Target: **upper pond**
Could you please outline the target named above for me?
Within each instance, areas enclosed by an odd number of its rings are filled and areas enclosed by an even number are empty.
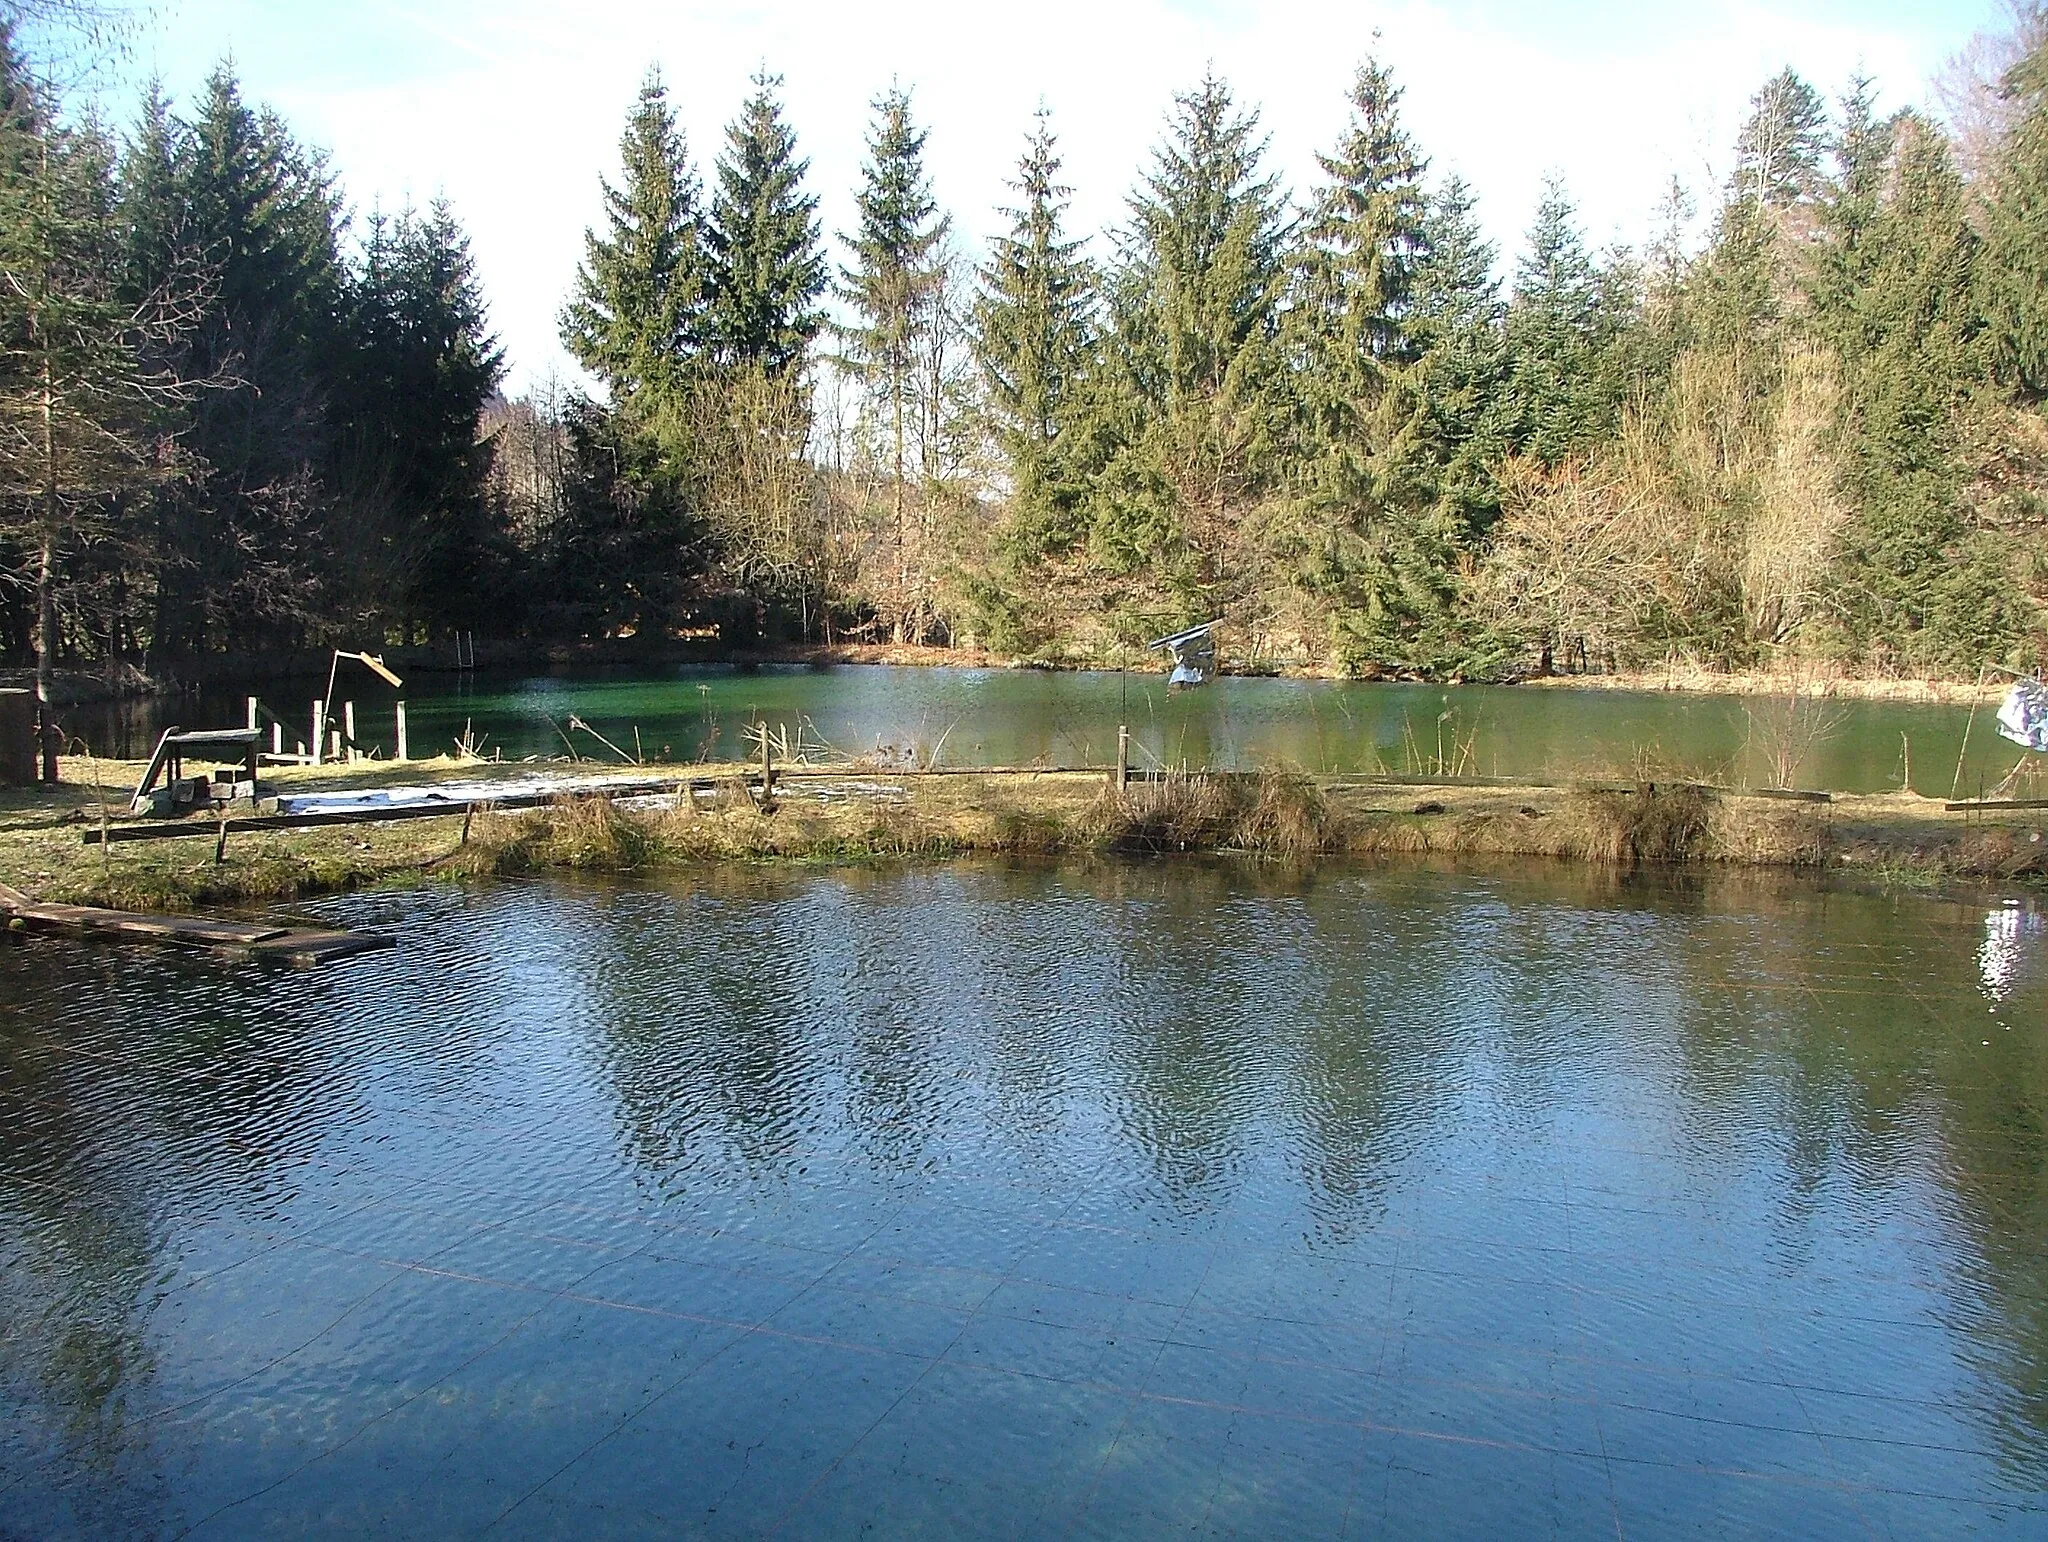
[[[1730,875],[1623,880],[1589,870],[1326,866],[1311,874],[1188,862],[699,872],[662,884],[530,883],[324,900],[320,916],[395,930],[397,950],[309,976],[38,938],[0,948],[0,1533],[17,1537],[616,1536],[1796,1536],[1810,1539],[2048,1533],[2048,941],[2029,907],[1870,898]]]
[[[1968,728],[1970,752],[1959,781],[1966,792],[1995,785],[2022,756],[1994,735],[1991,710],[1936,704],[1841,700],[1790,710],[1783,699],[1545,687],[1463,687],[1237,678],[1169,696],[1161,675],[871,666],[674,669],[654,674],[414,675],[399,694],[346,664],[336,696],[357,701],[359,738],[391,748],[393,694],[407,699],[412,754],[440,754],[465,732],[511,759],[563,754],[565,732],[580,755],[614,758],[593,736],[568,726],[573,714],[627,753],[677,760],[742,757],[745,725],[762,719],[838,752],[933,755],[947,765],[1106,765],[1115,759],[1117,722],[1128,710],[1137,761],[1221,769],[1290,765],[1311,771],[1431,771],[1523,778],[1678,776],[1742,785],[1790,784],[1858,793],[1898,788],[1909,761],[1915,790],[1949,796]],[[250,692],[293,724],[305,719],[325,680],[229,682],[196,699],[81,710],[70,723],[100,754],[143,756],[167,718],[189,728],[240,723]]]

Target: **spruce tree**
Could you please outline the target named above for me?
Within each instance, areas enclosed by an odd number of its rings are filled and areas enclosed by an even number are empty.
[[[704,351],[709,270],[699,212],[700,189],[659,70],[648,71],[620,142],[621,172],[619,184],[603,179],[606,231],[588,230],[570,302],[561,315],[561,337],[574,359],[606,384],[613,407],[643,425],[676,412]]]
[[[349,386],[333,402],[333,431],[345,450],[343,491],[376,529],[360,535],[382,539],[384,564],[395,592],[364,595],[365,603],[392,608],[408,635],[416,622],[434,630],[490,624],[494,587],[509,559],[485,493],[492,448],[477,433],[478,418],[502,376],[502,355],[492,337],[466,236],[444,199],[422,216],[408,209],[392,220],[373,215],[359,272],[350,287]]]
[[[1285,411],[1278,332],[1290,226],[1277,178],[1263,171],[1266,146],[1254,112],[1240,112],[1227,85],[1212,74],[1175,100],[1167,135],[1135,195],[1110,298],[1116,322],[1108,407],[1120,448],[1098,481],[1093,541],[1112,571],[1129,572],[1152,564],[1182,617],[1218,603],[1221,585],[1250,577],[1232,569],[1240,516],[1265,492]]]
[[[1296,262],[1296,290],[1286,327],[1293,338],[1298,423],[1294,459],[1303,525],[1293,533],[1299,579],[1333,606],[1333,647],[1348,662],[1366,654],[1385,660],[1406,650],[1425,617],[1441,613],[1448,599],[1447,547],[1426,519],[1431,500],[1428,425],[1408,325],[1417,265],[1425,254],[1425,160],[1398,121],[1399,92],[1386,69],[1370,59],[1357,71],[1350,94],[1352,119],[1336,152],[1318,157],[1324,175]]]
[[[1095,348],[1096,281],[1092,267],[1082,255],[1083,241],[1066,236],[1064,218],[1072,190],[1059,181],[1061,162],[1046,113],[1041,109],[1012,185],[1020,201],[1009,209],[1010,231],[992,240],[975,315],[975,351],[983,372],[990,412],[1009,472],[1013,510],[1010,533],[1026,560],[1076,537],[1070,518],[1084,489],[1064,441],[1079,417]]]
[[[1998,565],[1984,566],[1984,549],[1968,540],[1961,418],[1982,365],[1973,280],[1981,245],[1970,223],[1967,196],[1939,127],[1914,115],[1899,125],[1891,189],[1862,238],[1857,286],[1841,309],[1821,319],[1842,357],[1845,401],[1843,485],[1858,510],[1848,555],[1844,603],[1870,643],[1922,669],[1963,670],[1997,655],[2019,625]]]
[[[184,161],[189,152],[187,131],[175,118],[158,82],[152,81],[146,89],[135,132],[121,159],[119,183],[119,218],[127,248],[128,283],[133,294],[147,293],[192,255],[185,250],[184,215],[179,185]]]
[[[326,549],[319,492],[327,445],[324,401],[336,384],[343,271],[338,249],[339,201],[324,161],[295,143],[280,121],[245,105],[233,74],[223,66],[210,77],[179,166],[178,195],[184,244],[208,264],[214,280],[212,296],[192,336],[184,370],[188,378],[231,382],[234,389],[205,395],[188,435],[197,473],[163,512],[156,637],[166,652],[298,642],[317,621],[333,564]]]
[[[2048,47],[2030,54],[2009,74],[2005,91],[2021,108],[1994,166],[1986,218],[1985,259],[1978,275],[1979,302],[1986,321],[1989,358],[1998,378],[2031,404],[2048,400]]]
[[[1541,201],[1520,263],[1506,321],[1509,367],[1503,402],[1512,446],[1551,466],[1592,447],[1612,426],[1616,408],[1615,382],[1606,377],[1607,353],[1621,327],[1618,304],[1622,299],[1606,282],[1577,230],[1575,210],[1560,185],[1552,182]]]
[[[857,230],[844,238],[854,261],[841,270],[840,296],[853,315],[850,323],[836,328],[841,347],[840,364],[860,378],[870,414],[879,414],[889,472],[898,561],[898,640],[909,640],[924,627],[920,601],[913,599],[907,493],[909,440],[925,346],[934,324],[944,276],[940,258],[951,221],[939,211],[922,160],[928,132],[915,125],[909,93],[894,88],[874,101],[861,186],[856,195]]]
[[[1316,157],[1324,175],[1305,236],[1303,304],[1320,334],[1335,343],[1334,354],[1351,363],[1402,363],[1414,355],[1404,329],[1417,263],[1423,252],[1427,201],[1422,179],[1428,164],[1398,119],[1399,90],[1377,60],[1369,60],[1357,70],[1349,95],[1352,117],[1337,151]]]
[[[1164,393],[1170,408],[1215,402],[1254,353],[1272,340],[1284,276],[1283,259],[1288,230],[1278,178],[1262,172],[1266,147],[1255,112],[1239,112],[1227,84],[1211,74],[1194,90],[1177,97],[1169,132],[1131,205],[1132,219],[1126,254],[1132,277],[1139,280],[1161,344]]]
[[[829,279],[816,216],[817,199],[802,190],[809,163],[796,155],[794,134],[784,121],[777,93],[781,78],[758,72],[753,78],[755,90],[726,132],[727,147],[716,163],[717,191],[703,232],[708,258],[709,315],[706,330],[723,365],[757,365],[776,375],[798,367],[825,320],[818,303]]]
[[[1423,250],[1416,264],[1407,333],[1419,357],[1418,370],[1435,452],[1437,505],[1462,542],[1483,533],[1499,511],[1499,490],[1490,469],[1505,449],[1502,416],[1507,370],[1503,305],[1495,272],[1496,250],[1481,232],[1469,187],[1456,177],[1448,179],[1429,205],[1423,228]]]

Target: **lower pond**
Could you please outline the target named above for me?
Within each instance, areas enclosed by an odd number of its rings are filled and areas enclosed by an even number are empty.
[[[815,751],[969,765],[1110,765],[1120,718],[1131,723],[1136,763],[1232,769],[1290,765],[1314,772],[1442,773],[1544,779],[1653,776],[1876,793],[1910,784],[1929,796],[1995,787],[2023,755],[1995,735],[1992,709],[1940,704],[1845,699],[1796,705],[1782,698],[1541,687],[1442,686],[1225,677],[1200,690],[1169,695],[1159,675],[872,666],[671,669],[656,673],[416,674],[399,693],[346,664],[335,695],[356,702],[358,739],[392,751],[395,695],[407,699],[411,753],[440,755],[466,735],[483,750],[515,759],[576,753],[604,762],[635,753],[664,761],[746,757],[745,728],[764,721]],[[240,724],[249,693],[308,735],[311,702],[326,682],[303,679],[226,682],[198,696],[77,710],[66,725],[101,755],[142,758],[167,720],[189,728]]]
[[[1327,866],[1307,874],[1187,862],[704,871],[658,884],[545,882],[344,897],[308,907],[330,922],[392,929],[398,949],[310,975],[40,938],[0,942],[0,1531],[11,1537],[1099,1537],[2048,1536],[2048,940],[2029,905],[1872,898],[1732,875],[1621,879],[1587,870]]]

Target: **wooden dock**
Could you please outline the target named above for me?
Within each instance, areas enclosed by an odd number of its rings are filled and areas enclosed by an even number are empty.
[[[94,907],[39,902],[0,884],[0,911],[11,929],[59,931],[82,936],[204,949],[253,960],[309,967],[396,945],[387,935],[172,915],[149,914]]]

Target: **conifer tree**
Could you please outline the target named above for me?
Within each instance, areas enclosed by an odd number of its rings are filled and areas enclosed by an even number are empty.
[[[1228,86],[1213,74],[1177,99],[1168,134],[1133,201],[1127,256],[1134,276],[1142,280],[1161,343],[1166,399],[1172,405],[1212,402],[1223,394],[1233,375],[1272,337],[1280,299],[1287,228],[1278,177],[1262,174],[1266,141],[1258,135],[1257,112],[1239,112]]]
[[[127,495],[155,484],[169,459],[163,452],[163,413],[183,400],[182,382],[151,364],[145,344],[167,341],[189,318],[152,296],[137,304],[123,296],[124,256],[115,219],[114,148],[94,126],[65,127],[30,78],[5,24],[0,22],[0,274],[0,531],[6,535],[16,579],[35,595],[34,642],[39,700],[48,708],[52,666],[62,645],[66,566],[91,543],[125,539],[120,524]],[[55,767],[46,750],[44,777],[54,779]]]
[[[1551,183],[1541,201],[1517,275],[1506,319],[1509,368],[1503,402],[1512,445],[1551,466],[1591,446],[1612,424],[1616,402],[1612,382],[1604,376],[1605,354],[1619,330],[1616,300],[1577,230],[1575,211],[1560,184]]]
[[[1009,469],[1015,511],[1011,532],[1029,556],[1072,540],[1078,532],[1067,521],[1084,489],[1065,441],[1081,412],[1095,347],[1096,275],[1082,254],[1084,242],[1067,237],[1063,219],[1072,190],[1059,181],[1061,162],[1046,112],[1041,109],[1012,185],[1020,201],[1006,211],[1012,228],[991,242],[991,256],[980,275],[981,292],[976,309],[975,351],[982,369],[995,430]]]
[[[175,118],[159,82],[152,81],[146,88],[137,127],[121,160],[119,179],[119,221],[127,247],[126,260],[131,292],[144,293],[165,279],[182,259],[184,214],[179,188],[185,160],[189,155],[189,134]]]
[[[1499,492],[1490,469],[1504,449],[1501,415],[1507,372],[1503,306],[1494,267],[1498,253],[1480,230],[1470,189],[1456,177],[1447,180],[1428,207],[1423,228],[1423,248],[1415,267],[1407,333],[1417,354],[1421,390],[1429,414],[1438,507],[1462,542],[1482,534],[1499,510]]]
[[[2048,399],[2048,46],[2028,55],[2007,77],[2006,94],[2021,107],[1994,166],[1986,226],[1985,260],[1979,276],[1980,303],[1986,320],[1991,363],[1999,378],[2032,404]]]
[[[1868,636],[1922,668],[1962,669],[1996,654],[2014,622],[2000,574],[1973,560],[1965,514],[1960,416],[1981,366],[1972,278],[1981,247],[1969,221],[1965,191],[1938,126],[1912,115],[1899,125],[1891,192],[1863,235],[1857,286],[1843,311],[1823,320],[1842,357],[1846,413],[1843,482],[1859,512],[1851,538],[1847,599]]]
[[[323,547],[318,490],[326,444],[323,402],[336,377],[342,268],[338,248],[339,202],[324,161],[298,146],[278,119],[247,107],[232,72],[222,66],[210,78],[179,165],[178,196],[184,240],[214,272],[214,294],[190,339],[186,378],[233,382],[233,389],[203,396],[188,438],[199,472],[164,514],[156,637],[166,651],[296,640],[321,609],[321,591],[332,566]]]
[[[468,241],[446,200],[438,200],[423,216],[408,209],[392,220],[373,216],[361,268],[349,291],[350,377],[333,405],[334,432],[348,453],[343,468],[359,506],[382,518],[397,593],[365,597],[398,605],[407,633],[415,620],[434,629],[488,625],[494,585],[507,560],[504,537],[485,498],[491,446],[477,435],[478,418],[501,378],[503,357],[492,337]]]
[[[607,228],[588,231],[572,297],[561,316],[561,338],[574,358],[608,387],[612,406],[643,425],[677,411],[705,345],[708,268],[699,208],[700,189],[659,70],[648,71],[620,142],[621,181],[602,180]]]
[[[753,76],[754,92],[726,132],[727,144],[716,165],[717,188],[703,237],[708,251],[709,318],[706,330],[723,365],[757,364],[775,375],[798,367],[825,320],[818,303],[829,279],[816,216],[817,198],[802,191],[809,161],[797,156],[793,132],[784,121],[777,93],[781,78],[763,73]]]
[[[1448,598],[1447,547],[1426,519],[1431,500],[1428,425],[1408,325],[1417,265],[1423,256],[1427,201],[1421,180],[1427,164],[1398,120],[1399,92],[1385,68],[1370,59],[1357,71],[1350,94],[1352,118],[1337,152],[1318,157],[1324,174],[1296,263],[1296,293],[1286,322],[1293,337],[1300,441],[1295,450],[1306,546],[1295,559],[1307,586],[1328,596],[1334,608],[1337,652],[1388,657],[1405,649],[1424,616],[1441,612]]]
[[[1209,607],[1217,585],[1245,575],[1228,573],[1239,517],[1263,490],[1285,406],[1279,384],[1278,324],[1290,227],[1278,179],[1263,170],[1265,147],[1255,112],[1240,112],[1227,85],[1211,73],[1193,90],[1177,96],[1166,136],[1135,195],[1111,294],[1118,342],[1111,352],[1120,448],[1099,482],[1093,541],[1113,571],[1129,572],[1164,557],[1159,573],[1185,615]]]
[[[1427,200],[1421,181],[1428,164],[1398,119],[1399,92],[1388,70],[1371,58],[1357,70],[1349,95],[1352,117],[1337,151],[1316,157],[1324,175],[1305,234],[1303,308],[1308,309],[1317,332],[1335,342],[1334,354],[1352,364],[1402,363],[1413,356],[1404,326],[1412,294],[1415,267],[1422,254]]]
[[[925,347],[935,322],[945,274],[940,258],[951,221],[939,212],[922,159],[928,132],[915,125],[909,93],[894,87],[874,102],[861,187],[856,195],[857,230],[845,239],[854,261],[841,270],[840,296],[853,314],[851,323],[837,328],[842,365],[858,375],[867,398],[866,410],[879,417],[885,440],[898,559],[899,641],[922,632],[921,602],[913,598],[907,492],[909,441]]]

